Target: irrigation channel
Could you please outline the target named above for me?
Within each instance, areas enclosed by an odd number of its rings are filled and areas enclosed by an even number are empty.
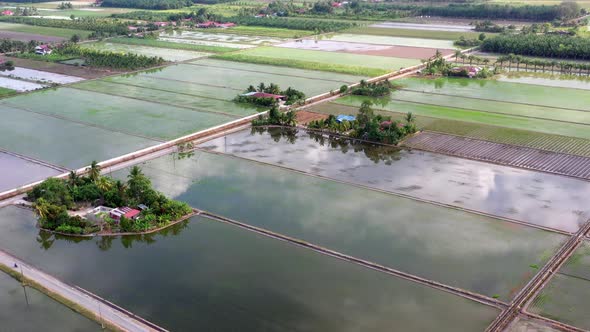
[[[28,265],[18,258],[0,249],[0,264],[5,266],[21,276],[25,284],[27,280],[31,280],[46,290],[77,305],[94,314],[100,323],[107,322],[112,326],[122,331],[140,332],[147,331],[167,332],[167,330],[140,317],[90,292],[79,287],[70,285],[34,267]]]
[[[552,152],[530,148],[498,143],[452,135],[432,132],[423,132],[404,141],[402,145],[412,148],[448,155],[494,163],[572,177],[585,180],[590,180],[590,158],[568,154]]]

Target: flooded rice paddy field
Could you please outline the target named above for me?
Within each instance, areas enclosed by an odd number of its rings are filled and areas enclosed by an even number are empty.
[[[254,46],[279,43],[285,40],[284,39],[259,36],[243,35],[228,33],[216,33],[196,31],[173,31],[171,32],[164,32],[160,34],[161,39],[167,40],[170,39],[176,39],[188,41],[193,41],[207,43],[205,42],[224,43],[229,43],[233,48],[235,44],[249,44]]]
[[[421,38],[396,37],[372,35],[346,34],[335,34],[327,36],[326,40],[345,42],[350,42],[352,43],[361,41],[364,43],[395,46],[403,46],[420,47],[444,49],[454,49],[453,40],[445,40]]]
[[[498,81],[505,82],[519,83],[537,85],[552,87],[558,87],[570,89],[577,89],[590,90],[590,78],[586,77],[574,77],[568,76],[565,78],[561,75],[548,75],[535,73],[531,74],[523,73],[508,73],[497,78]]]
[[[64,173],[56,169],[35,163],[4,152],[0,151],[0,192],[12,189],[23,185],[42,180],[48,177]]]
[[[36,90],[41,89],[46,87],[46,85],[11,78],[7,77],[0,77],[0,87],[13,90],[20,92],[24,92]]]
[[[391,22],[382,22],[378,23],[369,25],[369,27],[383,28],[402,29],[424,30],[431,31],[441,31],[462,32],[466,32],[473,31],[474,27],[470,25],[464,25],[456,24],[458,25],[440,24],[425,24],[413,23]]]
[[[78,77],[59,74],[43,71],[32,69],[16,67],[14,70],[6,71],[0,71],[0,75],[4,76],[8,76],[12,78],[22,79],[26,80],[35,81],[39,81],[45,83],[53,83],[62,84],[78,82],[85,79]]]
[[[139,137],[114,131],[104,128],[58,118],[42,114],[34,113],[11,107],[1,106],[0,111],[1,120],[0,125],[0,148],[13,152],[69,168],[77,168],[87,165],[94,160],[105,160],[126,154],[159,143],[159,141]]]
[[[233,157],[197,151],[191,158],[179,159],[169,155],[141,164],[144,173],[150,177],[155,187],[170,197],[187,202],[192,206],[230,218],[406,272],[504,300],[509,300],[514,294],[535,272],[531,265],[541,266],[567,237],[559,234],[414,200],[306,175],[272,166]],[[128,169],[112,173],[116,177],[125,177]]]
[[[14,207],[0,208],[0,241],[6,249],[18,253],[21,258],[64,280],[87,289],[171,331],[199,330],[233,331],[237,330],[264,331],[384,331],[394,325],[405,331],[483,331],[500,310],[435,289],[323,255],[223,223],[199,217],[153,235],[141,237],[122,237],[71,241],[39,232],[34,226],[35,220],[31,211]],[[138,292],[138,287],[151,290]]]
[[[588,315],[588,300],[590,297],[590,242],[587,240],[582,244],[549,282],[533,302],[528,310],[534,313],[587,330],[590,329],[590,318]]]
[[[19,282],[3,272],[0,271],[0,309],[0,320],[2,323],[2,331],[16,332],[19,331],[36,331],[59,332],[64,331],[64,326],[69,331],[100,331],[101,329],[97,323],[89,320],[43,294],[33,288],[27,287],[25,296],[25,291]]]
[[[123,44],[104,42],[98,42],[94,43],[86,43],[81,45],[85,48],[99,50],[103,50],[126,53],[131,53],[153,57],[154,56],[161,57],[165,60],[170,61],[183,61],[203,57],[210,55],[209,53],[175,49],[175,50],[156,47]]]
[[[559,330],[546,325],[548,324],[543,322],[523,317],[519,317],[514,320],[512,324],[504,331],[509,332],[558,332],[562,330]]]
[[[590,183],[560,176],[524,170],[419,151],[410,151],[360,143],[355,144],[347,140],[329,139],[319,135],[302,131],[281,130],[275,128],[268,131],[242,131],[203,143],[201,148],[280,166],[369,187],[469,209],[574,233],[590,216],[590,209],[586,198],[590,193]]]
[[[368,68],[389,70],[392,71],[397,70],[401,67],[409,67],[420,64],[420,59],[410,59],[382,56],[377,56],[358,54],[340,53],[337,56],[332,52],[298,49],[291,49],[287,50],[281,47],[260,47],[241,51],[238,54],[249,56],[264,57],[276,59],[283,59],[303,61],[314,62],[326,64],[348,66],[356,66]]]

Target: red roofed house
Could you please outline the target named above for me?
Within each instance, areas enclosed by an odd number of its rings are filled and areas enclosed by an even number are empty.
[[[268,93],[260,92],[251,92],[247,93],[241,95],[243,96],[257,98],[272,98],[276,100],[284,100],[285,98],[285,96],[272,94]]]
[[[49,45],[43,44],[45,45],[40,45],[35,47],[35,54],[42,55],[47,55],[52,53],[52,51]]]
[[[5,10],[1,12],[1,15],[4,16],[12,16],[15,14],[11,11],[9,10]]]
[[[153,24],[159,27],[164,27],[168,26],[168,22],[154,22]]]
[[[139,210],[130,208],[131,207],[120,207],[110,211],[110,217],[116,220],[120,220],[122,216],[123,216],[128,219],[135,219],[139,216],[140,212]]]
[[[200,28],[215,28],[217,25],[217,23],[213,21],[208,21],[201,23],[197,24],[197,27]]]

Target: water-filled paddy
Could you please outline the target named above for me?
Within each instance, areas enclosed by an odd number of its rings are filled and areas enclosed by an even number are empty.
[[[510,74],[498,76],[497,80],[503,82],[507,82],[529,84],[553,87],[558,87],[572,89],[577,89],[590,90],[590,79],[587,77],[576,78],[570,77],[565,78],[561,75],[554,75],[532,74],[508,73]]]
[[[1,121],[0,122],[0,147],[10,151],[42,160],[69,168],[76,168],[88,165],[94,160],[100,161],[105,160],[129,153],[158,143],[158,141],[151,140],[52,117],[3,106],[0,110]]]
[[[272,44],[281,42],[284,39],[259,36],[243,35],[227,33],[215,33],[196,31],[174,31],[172,32],[162,32],[160,35],[161,38],[172,38],[190,40],[209,42],[237,43],[257,45]]]
[[[107,129],[144,137],[160,139],[164,140],[178,137],[230,121],[236,118],[228,115],[196,111],[192,109],[181,108],[164,104],[148,102],[141,100],[69,88],[62,88],[55,90],[48,90],[4,100],[4,104],[14,107],[57,116],[63,117],[69,120],[80,121]]]
[[[449,49],[454,49],[453,40],[442,40],[434,39],[416,38],[396,37],[372,35],[346,34],[335,34],[327,37],[328,40],[347,42],[356,42],[361,41],[365,43],[398,46],[426,47],[430,48]]]
[[[590,215],[586,197],[590,195],[590,183],[560,176],[530,171],[425,152],[401,150],[365,144],[351,144],[349,140],[333,140],[301,131],[296,133],[274,129],[269,132],[256,133],[249,130],[228,135],[202,144],[203,148],[303,171],[370,187],[470,209],[571,232],[575,232]]]
[[[168,155],[140,165],[156,187],[167,195],[187,202],[193,206],[290,236],[421,276],[506,300],[532,276],[531,264],[543,264],[565,237],[557,234],[443,207],[296,173],[275,167],[233,157],[197,152],[192,158],[177,160]],[[126,176],[127,170],[112,173],[116,176]]]
[[[105,50],[126,53],[131,53],[153,57],[154,56],[161,57],[165,60],[170,61],[183,61],[203,57],[210,55],[209,53],[175,49],[168,49],[156,47],[123,44],[104,42],[95,42],[97,43],[82,44],[83,47],[98,50]]]
[[[43,71],[25,68],[17,67],[13,70],[7,71],[0,71],[0,75],[29,80],[36,81],[40,81],[44,83],[54,83],[61,84],[77,82],[83,80],[83,78],[59,74]]]
[[[100,331],[101,329],[98,324],[74,312],[68,308],[34,289],[29,287],[26,288],[26,299],[24,289],[19,282],[1,271],[0,272],[0,312],[0,322],[2,322],[2,331],[12,332],[21,331],[34,331],[63,332],[65,326],[70,331]]]
[[[0,192],[18,187],[30,183],[44,179],[48,177],[60,174],[61,172],[55,169],[31,162],[0,151]]]
[[[17,91],[22,92],[31,91],[45,88],[47,85],[20,80],[6,77],[0,77],[0,87]]]
[[[401,29],[425,30],[430,31],[440,31],[463,32],[469,32],[474,30],[474,27],[469,25],[459,25],[437,24],[425,24],[413,23],[391,22],[382,22],[375,24],[369,25],[369,27]]]
[[[440,78],[436,79],[420,78],[409,78],[396,81],[404,86],[405,89],[426,92],[473,98],[489,99],[499,101],[520,103],[559,108],[567,108],[590,111],[590,94],[586,91],[578,89],[572,89],[506,82],[494,80],[479,80],[456,78]]]
[[[0,209],[0,242],[23,259],[62,279],[88,289],[170,330],[264,331],[383,331],[394,325],[406,331],[483,331],[500,311],[454,295],[345,262],[229,225],[198,217],[161,233],[139,239],[131,237],[69,241],[38,233],[30,211],[9,207]]]

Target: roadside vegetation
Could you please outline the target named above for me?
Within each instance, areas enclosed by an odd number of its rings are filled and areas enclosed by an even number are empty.
[[[274,125],[279,126],[294,127],[297,125],[296,114],[292,109],[286,112],[281,112],[275,104],[269,111],[268,116],[259,115],[256,119],[252,120],[252,125],[256,127],[257,126],[267,126]]]
[[[391,144],[396,144],[407,136],[416,132],[415,118],[412,113],[408,113],[403,121],[394,121],[391,117],[380,114],[375,114],[370,101],[364,101],[359,109],[355,119],[351,121],[346,120],[338,121],[336,117],[331,114],[327,119],[310,121],[307,126],[311,129],[316,129],[340,134],[355,138],[376,142]]]
[[[52,178],[46,180],[34,188],[27,196],[27,200],[33,202],[34,209],[39,217],[39,224],[41,228],[61,233],[78,235],[102,232],[110,233],[129,232],[143,232],[151,229],[163,227],[191,213],[192,209],[185,203],[168,199],[162,194],[154,190],[149,179],[142,173],[140,168],[136,166],[131,169],[126,182],[100,175],[100,167],[94,161],[88,170],[88,176],[80,177],[75,172],[71,172],[67,180]],[[103,216],[103,223],[94,223],[76,215],[72,215],[67,212],[100,205],[113,208],[125,206],[136,207],[142,204],[147,206],[134,221],[123,216],[118,222],[107,216]]]
[[[380,97],[389,96],[394,86],[389,80],[384,80],[380,82],[374,83],[368,83],[364,80],[361,80],[359,85],[351,89],[350,93],[353,95],[357,95],[375,97]],[[347,91],[341,88],[341,92]]]

